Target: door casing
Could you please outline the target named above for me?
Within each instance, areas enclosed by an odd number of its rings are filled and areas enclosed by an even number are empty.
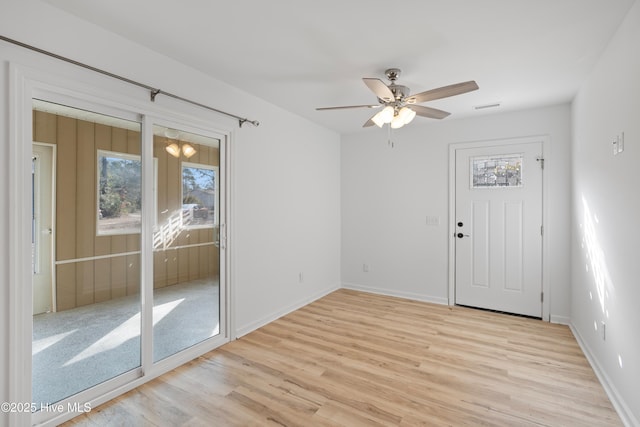
[[[455,305],[455,240],[456,220],[455,215],[456,209],[456,150],[462,149],[495,146],[503,146],[536,142],[541,142],[543,149],[543,158],[547,159],[547,155],[550,151],[550,138],[546,135],[535,135],[533,136],[488,140],[453,143],[449,145],[449,224],[448,228],[449,238],[448,301],[449,305]],[[549,239],[543,234],[542,249],[542,289],[544,296],[542,304],[542,320],[550,321],[550,294],[548,264],[548,249]],[[548,229],[549,220],[547,199],[549,192],[547,174],[543,173],[542,194],[542,219],[545,229]]]

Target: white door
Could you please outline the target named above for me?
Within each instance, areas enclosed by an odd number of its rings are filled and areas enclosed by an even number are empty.
[[[33,315],[53,311],[53,205],[54,185],[53,172],[54,150],[52,146],[34,143],[32,147],[33,154],[32,163],[32,253],[33,279]]]
[[[457,149],[455,156],[456,163],[455,194],[455,304],[471,306],[538,317],[542,317],[542,163],[542,142],[532,142],[488,147]]]

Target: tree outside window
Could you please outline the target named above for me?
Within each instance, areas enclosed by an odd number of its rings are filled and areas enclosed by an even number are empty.
[[[141,182],[141,161],[139,156],[99,150],[97,160],[98,168],[98,192],[97,235],[126,234],[139,233],[141,229],[141,207],[142,203]]]
[[[182,162],[182,190],[183,216],[185,225],[193,227],[213,227],[217,222],[217,174],[217,167],[213,166]]]

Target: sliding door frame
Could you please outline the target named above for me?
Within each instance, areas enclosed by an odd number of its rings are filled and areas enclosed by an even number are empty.
[[[220,201],[220,225],[226,225],[229,218],[227,158],[227,135],[163,115],[154,115],[148,114],[143,117],[143,132],[145,139],[142,155],[143,159],[143,191],[152,194],[154,182],[153,157],[153,125],[159,125],[220,140],[218,169],[220,173],[219,197]],[[153,362],[152,348],[149,346],[143,354],[143,361],[148,362],[142,365],[149,367],[148,374],[156,376],[187,362],[209,350],[211,342],[217,343],[214,348],[230,341],[228,291],[228,280],[226,276],[228,261],[226,245],[227,237],[221,230],[219,254],[220,283],[219,290],[219,334],[165,359]],[[143,240],[143,248],[149,256],[144,263],[144,273],[152,284],[144,289],[144,297],[150,302],[146,308],[146,324],[142,327],[150,332],[149,338],[153,335],[152,313],[153,307],[153,267],[152,225],[154,219],[152,215],[155,208],[152,198],[148,197],[143,207],[143,214],[146,221],[146,230],[143,220],[143,229],[148,237]]]
[[[231,217],[230,180],[231,161],[229,148],[233,133],[230,125],[225,126],[218,123],[216,114],[173,105],[169,108],[149,104],[147,92],[137,89],[132,90],[124,83],[93,75],[88,71],[72,70],[82,75],[84,83],[61,76],[69,68],[65,65],[53,68],[61,73],[57,75],[50,70],[37,69],[9,63],[9,210],[9,246],[14,249],[9,252],[9,385],[9,402],[22,402],[20,410],[9,413],[11,425],[26,426],[34,424],[55,425],[77,416],[79,412],[68,412],[69,408],[93,408],[229,341],[232,336],[230,327],[233,323],[230,284],[229,229]],[[25,407],[32,399],[32,317],[31,224],[29,215],[31,204],[31,153],[33,137],[32,102],[33,97],[54,102],[64,100],[67,105],[127,119],[134,117],[141,125],[141,153],[143,172],[143,219],[141,234],[141,363],[140,368],[128,372],[60,402],[65,407],[31,414],[33,407]],[[150,339],[153,334],[152,314],[153,306],[153,250],[152,246],[153,192],[153,136],[152,127],[154,122],[173,123],[182,128],[220,139],[220,165],[224,167],[221,190],[226,228],[226,250],[220,252],[220,334],[154,364]]]

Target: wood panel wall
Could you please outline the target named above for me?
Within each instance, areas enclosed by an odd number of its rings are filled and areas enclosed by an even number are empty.
[[[219,254],[217,246],[211,245],[198,247],[180,248],[184,246],[205,243],[210,243],[216,241],[217,228],[184,230],[167,250],[154,252],[154,287],[158,288],[172,285],[183,282],[211,277],[219,277]],[[171,215],[182,207],[181,170],[181,161],[214,166],[219,166],[219,148],[189,143],[198,151],[189,159],[177,159],[166,152],[166,138],[154,135],[154,157],[158,159],[158,202],[158,224],[164,224]]]
[[[37,111],[33,113],[33,131],[34,141],[57,145],[56,184],[56,262],[112,254],[140,251],[140,234],[96,236],[97,149],[140,155],[141,140],[139,132]],[[56,268],[56,295],[58,311],[140,293],[140,254],[112,258],[59,264]],[[154,287],[163,287],[181,282],[214,276],[218,274],[218,254],[216,246],[209,245],[204,247],[169,250],[154,254]],[[165,153],[163,138],[154,141],[154,154],[158,159],[158,220],[160,224],[167,215],[162,213],[167,210],[172,211],[181,207],[181,173],[179,160]],[[212,242],[214,238],[212,229],[184,230],[173,246]],[[218,165],[218,148],[193,145],[198,152],[188,162]]]

